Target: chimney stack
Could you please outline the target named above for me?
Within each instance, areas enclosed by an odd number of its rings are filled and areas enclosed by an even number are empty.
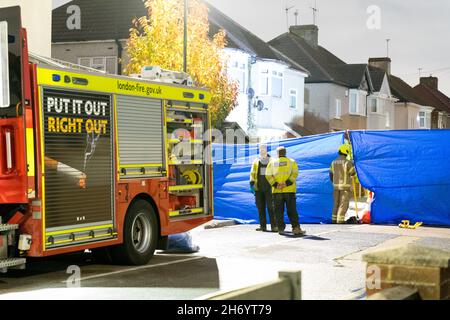
[[[391,59],[388,57],[382,57],[380,58],[370,58],[369,61],[369,65],[383,70],[389,75],[391,75]]]
[[[420,80],[420,84],[426,85],[427,86],[433,89],[438,90],[438,78],[430,75],[429,77],[421,77]]]
[[[308,44],[314,48],[318,48],[318,34],[319,28],[315,25],[301,25],[297,26],[291,26],[289,29],[290,33],[291,33],[305,40]]]

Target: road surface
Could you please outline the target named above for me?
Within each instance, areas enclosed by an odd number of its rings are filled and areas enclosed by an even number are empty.
[[[302,225],[309,235],[302,238],[291,238],[272,233],[255,232],[256,225],[238,225],[213,229],[198,228],[192,231],[193,242],[201,248],[200,252],[193,254],[166,254],[158,252],[148,265],[136,267],[99,264],[90,253],[74,254],[53,258],[29,260],[26,270],[13,270],[5,274],[0,274],[0,299],[195,299],[220,290],[230,290],[276,279],[280,270],[302,270],[302,299],[364,299],[364,266],[360,257],[366,252],[405,244],[414,243],[444,249],[450,251],[450,229],[421,227],[416,230],[406,230],[393,226],[343,225]],[[80,270],[79,278],[71,277],[73,270]]]

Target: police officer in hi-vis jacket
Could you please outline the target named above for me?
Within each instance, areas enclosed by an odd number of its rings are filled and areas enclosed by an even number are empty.
[[[286,156],[286,149],[282,147],[277,148],[278,158],[271,161],[270,162],[267,169],[266,176],[268,181],[272,187],[272,190],[274,202],[275,216],[277,221],[279,234],[281,234],[285,231],[284,214],[284,208],[286,207],[288,216],[292,227],[292,231],[294,235],[303,235],[305,232],[300,227],[298,214],[296,208],[296,180],[298,176],[298,166],[295,160],[291,159]]]

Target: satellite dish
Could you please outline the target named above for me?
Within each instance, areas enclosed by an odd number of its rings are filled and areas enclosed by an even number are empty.
[[[249,98],[249,99],[253,99],[255,95],[255,92],[253,88],[248,88],[247,93],[247,94]]]
[[[264,110],[264,102],[262,100],[258,100],[256,106],[257,110],[260,111]]]

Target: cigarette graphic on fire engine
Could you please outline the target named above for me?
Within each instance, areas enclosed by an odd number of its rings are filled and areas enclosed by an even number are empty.
[[[68,165],[53,159],[49,157],[45,157],[45,162],[46,166],[51,168],[55,170],[59,173],[74,180],[74,183],[79,184],[77,185],[81,188],[86,188],[86,179],[87,177],[85,173],[72,167]]]
[[[85,175],[83,172],[76,169],[61,162],[58,162],[57,169],[56,167],[57,172],[74,178],[78,178],[83,175]]]

